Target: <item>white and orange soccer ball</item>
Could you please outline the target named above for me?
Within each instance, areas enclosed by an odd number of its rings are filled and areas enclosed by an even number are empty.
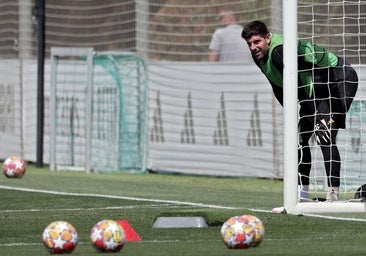
[[[25,174],[26,170],[26,164],[24,160],[19,158],[15,156],[9,156],[3,163],[3,172],[6,177],[11,178],[20,178]]]
[[[254,216],[250,215],[242,215],[238,216],[234,216],[225,221],[221,229],[221,236],[226,246],[231,249],[245,249],[258,246],[262,242],[264,235],[265,230],[263,224],[260,219]]]
[[[116,252],[120,251],[123,247],[125,243],[126,239],[125,233],[123,229],[116,221],[110,220],[101,220],[92,227],[90,234],[90,238],[92,244],[98,252]]]
[[[78,240],[78,235],[76,229],[69,223],[65,221],[54,221],[47,226],[44,230],[42,236],[42,240],[44,245],[49,252],[55,254],[62,254],[71,253],[75,248],[77,244]]]

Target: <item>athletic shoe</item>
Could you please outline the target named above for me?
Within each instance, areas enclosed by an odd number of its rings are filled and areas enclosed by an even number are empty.
[[[334,189],[331,189],[327,192],[326,201],[337,201],[338,199],[338,191]]]
[[[275,213],[286,214],[286,211],[284,207],[283,206],[281,207],[276,207],[272,209],[272,213]]]

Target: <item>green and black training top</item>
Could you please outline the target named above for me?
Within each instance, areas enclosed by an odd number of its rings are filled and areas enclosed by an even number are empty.
[[[298,69],[299,73],[298,78],[298,86],[299,100],[310,98],[313,98],[313,91],[314,83],[321,83],[336,82],[345,78],[340,76],[339,72],[332,72],[331,68],[339,66],[343,66],[343,62],[333,53],[319,46],[312,44],[312,43],[299,40],[298,43]],[[265,75],[272,86],[273,91],[277,99],[282,106],[283,102],[283,94],[282,90],[283,86],[283,36],[279,34],[271,34],[271,41],[268,54],[263,58],[259,60],[253,57],[254,60],[257,65]]]

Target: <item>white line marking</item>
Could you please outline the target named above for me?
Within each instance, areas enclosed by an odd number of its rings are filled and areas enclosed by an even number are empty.
[[[181,239],[183,240],[176,239],[174,240],[151,240],[131,241],[127,241],[127,243],[175,243],[183,243],[181,242],[188,243],[194,243],[209,242],[213,242],[215,241],[220,242],[223,240],[219,239],[214,240],[210,239],[209,241],[207,240],[189,240]],[[299,240],[303,241],[304,240],[329,240],[329,237],[315,237],[303,238],[305,237],[299,238],[294,238],[291,237],[287,238],[266,238],[267,241],[290,241]],[[0,244],[0,247],[7,247],[26,246],[39,246],[44,244],[42,243],[10,243],[6,244]],[[87,245],[91,243],[79,241],[77,245]]]
[[[233,210],[238,209],[243,209],[245,208],[223,206],[217,205],[198,203],[183,201],[166,200],[156,199],[143,198],[133,197],[129,197],[113,195],[105,195],[86,193],[74,193],[57,191],[43,190],[30,189],[26,188],[14,187],[0,185],[0,189],[13,190],[19,191],[41,193],[59,195],[79,196],[84,197],[94,197],[114,199],[119,199],[135,201],[140,201],[160,203],[178,205],[184,205],[198,207],[206,208],[223,209]],[[339,217],[311,214],[301,214],[304,216],[320,218],[338,220],[366,222],[366,219],[353,218]],[[254,212],[260,212],[271,213],[271,211],[259,209],[247,209]]]
[[[352,221],[361,222],[366,222],[366,219],[353,218],[339,217],[332,216],[328,216],[313,214],[302,214],[303,216],[312,217],[327,219],[336,220]]]
[[[325,219],[338,220],[352,221],[361,222],[366,222],[366,219],[353,218],[341,217],[330,216],[315,214],[298,214],[299,216],[303,216],[319,218]],[[256,212],[273,213],[273,212],[268,210],[254,209],[248,209],[248,210]],[[277,214],[279,213],[274,213]]]
[[[38,246],[43,244],[41,243],[11,243],[7,244],[0,244],[0,247],[8,247],[23,246]]]
[[[182,207],[170,204],[153,204],[151,205],[137,205],[117,206],[106,207],[94,208],[66,208],[58,209],[60,208],[54,209],[34,209],[18,210],[12,209],[4,210],[0,210],[0,213],[8,213],[27,212],[46,212],[61,211],[59,210],[66,211],[84,211],[105,210],[118,210],[140,208],[160,208],[167,207],[169,208]]]
[[[166,200],[145,198],[131,197],[112,195],[107,195],[87,193],[74,193],[57,191],[43,190],[30,189],[26,188],[14,187],[0,185],[0,189],[13,190],[27,192],[43,193],[47,194],[62,195],[73,196],[90,197],[94,197],[114,199],[119,199],[135,201],[140,201],[160,203],[170,204],[174,204],[187,205],[191,206],[207,208],[224,209],[240,209],[242,208],[216,205],[209,204],[197,203],[182,201]]]

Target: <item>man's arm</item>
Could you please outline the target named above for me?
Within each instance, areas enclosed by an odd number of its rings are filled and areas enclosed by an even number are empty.
[[[278,70],[283,74],[283,46],[281,45],[273,49],[272,56],[272,62],[273,64],[276,68]],[[281,88],[273,84],[271,84],[272,86],[273,92],[276,98],[281,105],[283,105],[283,88]]]
[[[209,53],[208,60],[211,62],[217,62],[219,59],[219,52],[215,50],[210,50]]]
[[[283,66],[284,68],[283,59],[283,45],[280,45],[273,49],[272,56],[272,62],[277,69],[282,73],[283,73]]]

